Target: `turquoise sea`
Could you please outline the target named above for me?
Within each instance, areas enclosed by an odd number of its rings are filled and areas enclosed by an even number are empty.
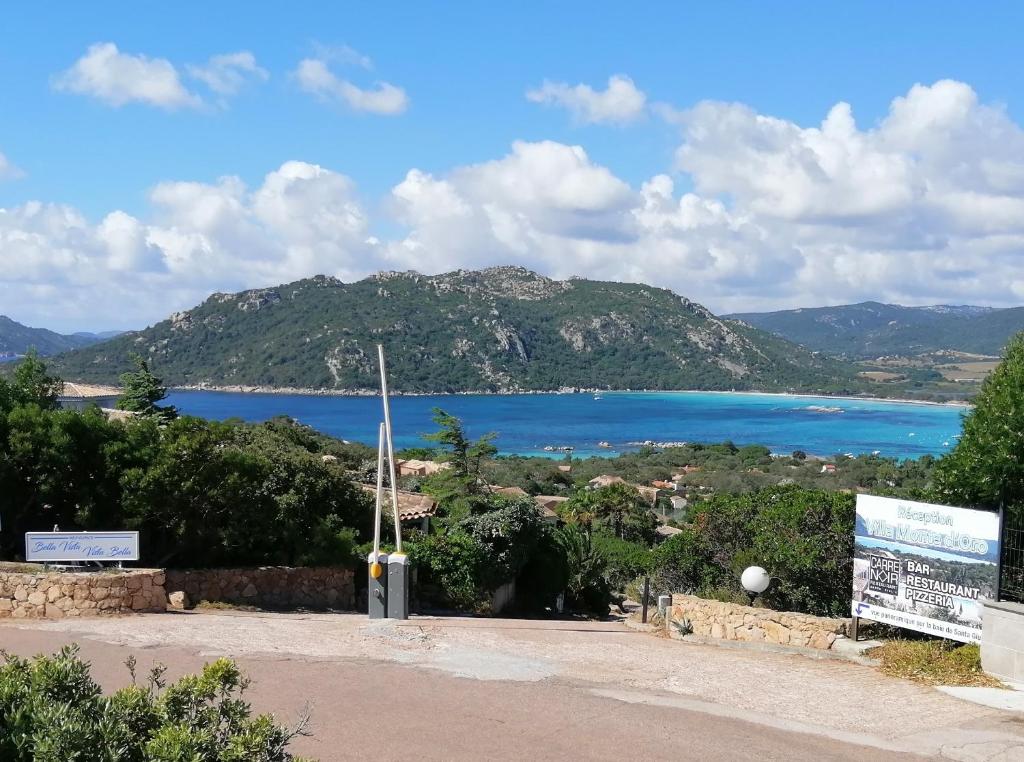
[[[421,435],[434,430],[430,412],[435,406],[461,417],[472,437],[495,431],[501,453],[560,457],[544,447],[574,447],[574,456],[607,455],[636,449],[644,442],[718,442],[731,439],[735,444],[761,444],[784,454],[799,449],[814,455],[879,452],[888,457],[915,458],[925,454],[939,455],[955,445],[961,428],[962,407],[816,397],[794,397],[765,394],[667,392],[606,392],[599,394],[461,395],[408,396],[391,399],[396,448],[422,445]],[[237,418],[260,422],[276,415],[287,415],[335,437],[375,445],[382,410],[380,398],[193,391],[173,391],[168,400],[186,413],[212,419]],[[598,447],[604,441],[612,447]]]

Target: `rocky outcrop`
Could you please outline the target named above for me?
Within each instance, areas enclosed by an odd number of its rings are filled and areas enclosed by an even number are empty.
[[[760,642],[791,646],[807,647],[826,650],[831,649],[837,638],[848,631],[851,619],[827,618],[792,612],[783,612],[705,599],[690,595],[674,594],[670,620],[678,627],[691,630],[694,635],[738,641]]]
[[[165,575],[162,570],[139,569],[122,571],[116,570],[89,573],[27,572],[0,572],[0,618],[55,618],[114,615],[132,613],[165,611],[166,606]]]

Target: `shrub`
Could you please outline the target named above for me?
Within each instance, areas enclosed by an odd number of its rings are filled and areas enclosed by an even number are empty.
[[[714,589],[719,597],[730,591],[740,594],[739,575],[749,565],[762,565],[774,577],[771,585],[761,597],[763,603],[773,608],[822,615],[844,614],[848,610],[852,580],[854,498],[848,494],[804,489],[791,485],[734,496],[719,495],[698,504],[681,533],[673,536],[654,551],[653,568],[658,588],[707,596]]]
[[[459,609],[475,610],[483,606],[487,596],[482,581],[487,560],[487,552],[483,545],[471,535],[456,529],[444,533],[434,534],[406,543],[403,547],[409,554],[411,560],[422,571],[421,582],[427,585],[432,584],[438,587],[444,601]]]
[[[652,558],[652,551],[644,544],[621,539],[601,532],[595,532],[591,539],[593,548],[605,564],[605,577],[614,591],[623,592],[629,584],[650,571]]]
[[[251,706],[241,698],[249,683],[230,659],[219,659],[205,666],[200,674],[186,676],[164,688],[162,667],[153,670],[145,687],[135,684],[134,660],[127,662],[134,684],[105,697],[90,675],[89,665],[78,657],[78,646],[69,646],[52,656],[39,656],[29,660],[5,654],[6,663],[0,667],[0,759],[12,762],[59,762],[98,759],[137,761],[219,760],[225,762],[286,762],[294,758],[285,750],[293,736],[304,731],[304,720],[296,730],[284,730],[268,715],[251,716]]]

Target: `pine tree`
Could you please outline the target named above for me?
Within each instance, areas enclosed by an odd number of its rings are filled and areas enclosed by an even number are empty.
[[[177,417],[177,410],[172,406],[161,406],[157,404],[166,397],[166,389],[161,380],[152,373],[147,360],[139,355],[135,354],[131,358],[137,370],[121,375],[121,382],[125,390],[117,403],[117,409],[135,412],[142,416],[156,418],[163,422],[167,422]]]

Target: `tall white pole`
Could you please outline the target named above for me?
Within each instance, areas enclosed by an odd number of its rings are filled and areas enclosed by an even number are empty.
[[[393,510],[396,541],[396,551],[401,553],[402,547],[399,508],[398,503],[396,469],[393,448],[393,439],[390,415],[388,389],[383,346],[379,344],[378,348],[384,415],[384,423],[385,429]]]
[[[383,493],[385,440],[385,424],[381,423],[379,428],[377,472],[377,481],[373,549],[373,563],[377,562],[379,557],[381,528]]]

